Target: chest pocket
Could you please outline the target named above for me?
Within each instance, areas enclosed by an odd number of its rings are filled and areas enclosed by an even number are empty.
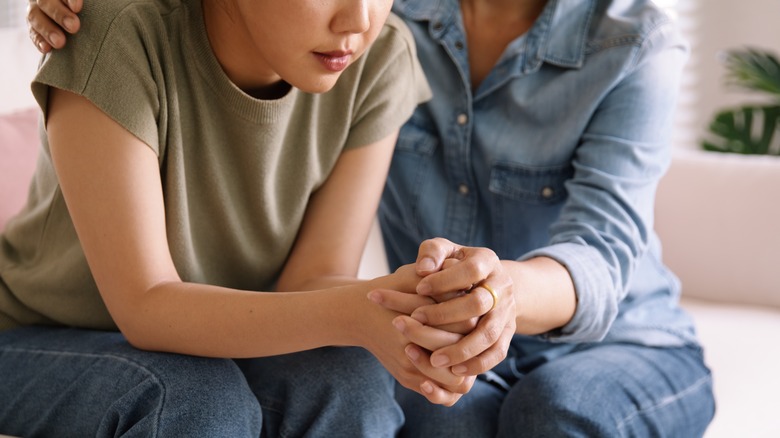
[[[529,167],[513,163],[497,162],[491,170],[489,188],[492,193],[514,200],[534,204],[554,204],[560,202],[566,198],[567,194],[565,186],[565,182],[573,177],[573,169],[571,165],[540,167]]]

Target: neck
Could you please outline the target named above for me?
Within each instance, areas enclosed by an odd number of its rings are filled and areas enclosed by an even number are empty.
[[[521,23],[532,24],[544,8],[548,0],[461,0],[461,9],[464,14],[464,19],[468,15],[473,19],[486,24],[484,20],[489,20],[494,23],[497,19],[501,23]]]
[[[508,44],[529,30],[546,5],[547,0],[461,0],[461,9],[467,38],[472,88],[476,89],[493,68]]]
[[[241,16],[232,0],[202,0],[202,7],[207,35],[213,52],[224,72],[233,83],[245,92],[257,98],[272,99],[283,96],[289,89],[289,85],[283,82],[279,76],[270,69],[263,70],[261,58],[253,44],[252,39]]]

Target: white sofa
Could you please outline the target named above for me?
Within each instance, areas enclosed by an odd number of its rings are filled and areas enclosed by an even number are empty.
[[[780,350],[777,346],[780,339],[780,157],[755,157],[682,150],[675,153],[670,169],[660,185],[657,197],[656,227],[664,246],[664,260],[680,277],[683,287],[683,307],[692,314],[705,349],[705,358],[713,373],[717,413],[704,438],[779,438],[780,432]],[[375,223],[359,273],[364,279],[385,273],[387,268],[380,235]]]
[[[780,157],[747,156],[698,151],[679,151],[659,188],[656,210],[656,227],[664,246],[664,260],[681,279],[683,287],[683,307],[692,313],[705,349],[705,357],[713,372],[717,409],[716,415],[707,433],[706,438],[759,437],[780,437],[780,287]]]

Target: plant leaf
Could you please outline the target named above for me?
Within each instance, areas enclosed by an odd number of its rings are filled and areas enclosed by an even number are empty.
[[[780,155],[780,106],[747,106],[742,108],[720,111],[709,126],[709,137],[703,141],[702,145],[705,150],[721,152],[728,152],[744,154]]]
[[[726,81],[729,83],[748,90],[766,92],[780,98],[780,62],[771,52],[755,48],[746,48],[726,52],[725,65],[727,72]]]

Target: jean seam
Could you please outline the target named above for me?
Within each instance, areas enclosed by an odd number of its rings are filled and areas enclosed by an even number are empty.
[[[157,377],[153,371],[135,361],[123,356],[114,354],[80,353],[76,352],[49,350],[33,349],[13,347],[0,348],[0,352],[8,352],[31,353],[45,355],[68,356],[102,359],[108,359],[123,362],[145,372],[162,391],[162,396],[159,404],[156,409],[157,411],[155,418],[154,431],[155,438],[159,435],[159,427],[167,392],[165,386]]]
[[[702,386],[711,381],[711,375],[708,374],[695,382],[690,386],[682,391],[676,393],[647,408],[639,409],[630,415],[625,417],[617,425],[617,429],[622,430],[630,422],[634,420],[638,416],[661,409],[685,397],[694,392],[699,390]]]

